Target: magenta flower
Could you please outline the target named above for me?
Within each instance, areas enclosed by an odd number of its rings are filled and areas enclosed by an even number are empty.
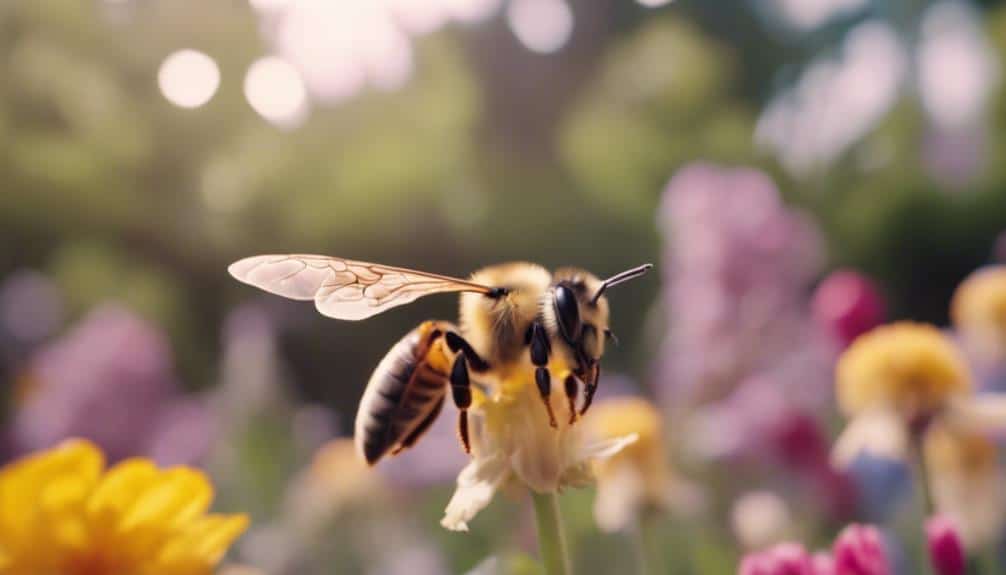
[[[814,568],[814,560],[801,545],[794,543],[781,543],[766,550],[749,554],[742,560],[737,575],[818,575]]]
[[[963,575],[965,571],[966,561],[963,544],[955,524],[949,519],[943,516],[934,516],[927,521],[925,528],[926,532],[928,549],[932,564],[937,575]]]
[[[819,552],[814,555],[812,560],[814,572],[814,575],[836,575],[835,564],[834,558],[832,556],[829,552]]]
[[[832,553],[818,552],[812,556],[799,544],[790,542],[779,544],[766,550],[749,554],[742,560],[737,575],[889,575],[893,572],[879,531],[874,526],[853,524],[848,526],[840,533],[833,546]],[[941,573],[937,575],[949,575],[956,572]]]
[[[890,575],[892,571],[880,532],[874,526],[853,524],[848,526],[840,533],[833,546],[833,551],[835,575]]]
[[[836,339],[841,346],[845,347],[858,336],[875,327],[884,321],[885,315],[884,301],[876,285],[868,278],[855,271],[849,270],[839,270],[829,275],[818,287],[814,294],[812,308],[815,320]]]

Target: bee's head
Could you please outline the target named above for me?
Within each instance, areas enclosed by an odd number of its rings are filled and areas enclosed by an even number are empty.
[[[566,343],[576,355],[595,362],[603,356],[606,340],[615,338],[609,326],[609,307],[605,292],[608,288],[641,275],[651,268],[652,264],[645,264],[603,280],[584,270],[573,268],[560,268],[553,275],[553,282],[542,305],[546,328],[553,339]]]

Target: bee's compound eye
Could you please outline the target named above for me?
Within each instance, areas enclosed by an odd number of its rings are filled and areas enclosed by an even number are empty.
[[[575,295],[570,288],[564,285],[558,285],[554,290],[554,305],[555,313],[563,338],[569,343],[574,343],[579,335],[581,325],[580,320],[579,307]]]

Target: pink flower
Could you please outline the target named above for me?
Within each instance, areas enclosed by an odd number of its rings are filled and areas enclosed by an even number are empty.
[[[813,565],[814,575],[836,575],[834,559],[830,553],[826,552],[817,552],[813,557],[812,561]]]
[[[762,551],[746,555],[739,566],[738,575],[892,575],[892,570],[879,531],[873,526],[852,524],[848,526],[840,533],[833,546],[832,553],[818,552],[812,556],[798,543],[783,543]],[[962,571],[940,571],[937,575],[962,575]]]
[[[834,337],[844,347],[858,336],[883,322],[885,315],[884,301],[877,287],[871,280],[857,272],[850,270],[839,270],[831,274],[819,285],[814,294],[812,305],[815,320]]]
[[[852,524],[847,527],[840,533],[833,546],[834,568],[834,575],[890,575],[891,569],[880,533],[874,526]]]
[[[794,543],[782,543],[763,551],[747,555],[740,564],[738,575],[816,575],[812,558],[801,545]]]
[[[966,560],[962,542],[955,524],[949,519],[943,516],[934,516],[928,520],[925,526],[927,538],[928,549],[932,564],[937,575],[962,575],[965,571]]]

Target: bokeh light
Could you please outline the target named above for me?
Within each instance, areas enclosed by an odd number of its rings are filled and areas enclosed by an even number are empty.
[[[447,22],[451,16],[446,6],[438,2],[429,0],[379,0],[404,30],[413,35],[424,35],[435,31]]]
[[[993,88],[998,81],[998,63],[976,20],[976,16],[963,3],[949,3],[936,4],[928,10],[923,21],[921,40],[918,51],[918,77],[921,100],[927,112],[937,126],[950,129],[973,124],[981,118]]]
[[[896,102],[908,71],[908,59],[903,44],[890,26],[877,21],[870,21],[853,28],[845,38],[840,56],[821,58],[812,63],[792,88],[777,96],[763,112],[756,129],[756,140],[762,146],[776,153],[782,163],[794,174],[801,175],[830,164],[851,146],[867,134]]]
[[[281,127],[294,127],[306,117],[308,109],[305,86],[300,74],[291,64],[280,58],[271,56],[256,61],[249,68],[245,77],[244,90],[246,98],[253,109],[269,122]]]
[[[497,12],[501,4],[502,0],[430,0],[429,3],[434,5],[439,3],[442,7],[453,19],[461,22],[470,23],[480,22],[489,18]]]
[[[162,63],[158,73],[158,81],[161,92],[167,100],[178,107],[187,108],[197,108],[206,104],[215,94],[220,84],[220,71],[215,61],[207,55],[196,50],[184,49],[171,54]]]
[[[511,30],[520,42],[529,50],[540,53],[550,53],[558,51],[566,44],[572,34],[574,22],[571,7],[563,0],[512,0],[507,9],[507,21]]]
[[[785,22],[794,28],[804,31],[812,30],[821,26],[836,18],[854,13],[865,8],[870,0],[773,0],[772,3],[775,9]]]
[[[289,6],[297,0],[249,0],[252,7],[257,10],[264,13],[272,13],[281,11]]]

